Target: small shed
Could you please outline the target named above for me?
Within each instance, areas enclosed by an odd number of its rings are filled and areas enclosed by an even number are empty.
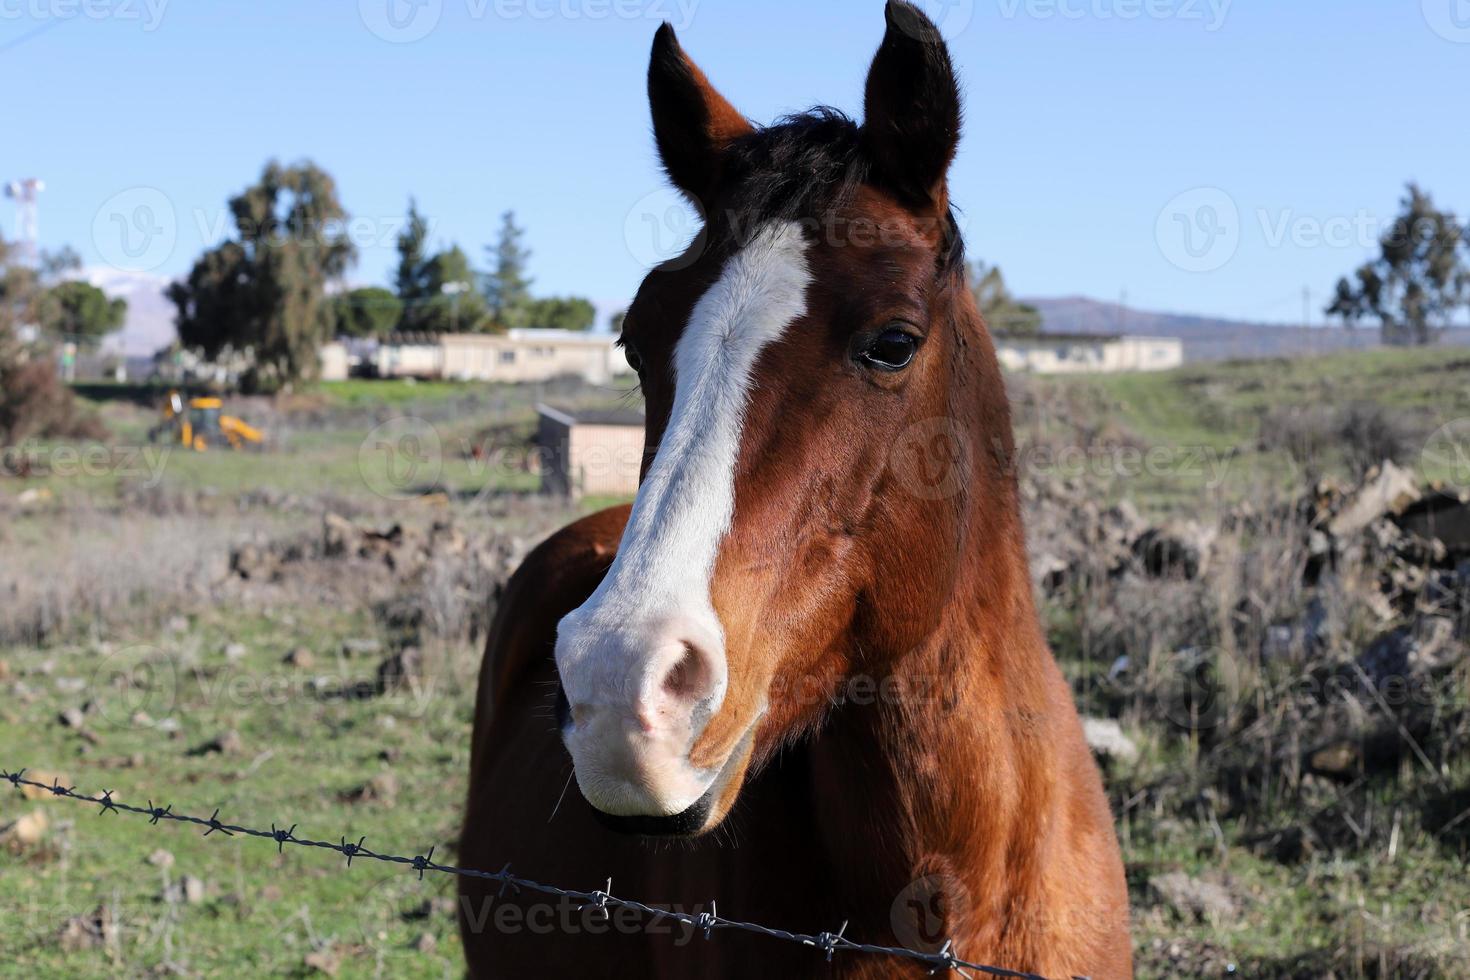
[[[540,455],[543,492],[577,498],[587,495],[632,497],[637,492],[642,465],[645,419],[641,412],[627,409],[597,410],[574,409],[538,403],[537,447]]]

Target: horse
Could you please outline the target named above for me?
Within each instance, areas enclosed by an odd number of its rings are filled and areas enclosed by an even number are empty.
[[[462,866],[573,889],[627,896],[685,919],[461,878],[458,917],[470,974],[477,977],[912,977],[933,967],[894,955],[821,950],[734,928],[701,934],[702,912],[811,935],[843,931],[844,941],[956,954],[965,960],[1051,976],[1130,976],[1127,887],[1108,803],[1067,685],[1039,626],[1025,554],[1009,407],[993,344],[965,281],[962,243],[946,185],[960,133],[960,93],[945,40],[918,7],[889,0],[885,33],[866,78],[862,124],[824,107],[757,128],[717,92],[665,23],[655,34],[647,80],[655,141],[667,177],[701,214],[702,231],[687,252],[648,273],[624,319],[620,340],[646,399],[646,451],[635,501],[580,519],[537,546],[503,588],[477,686],[467,806],[459,846]]]

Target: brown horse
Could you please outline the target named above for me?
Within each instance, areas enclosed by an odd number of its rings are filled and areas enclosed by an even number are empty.
[[[1037,623],[1025,557],[1007,399],[991,341],[964,282],[961,243],[950,211],[945,177],[959,138],[960,100],[947,50],[936,29],[915,7],[893,0],[866,85],[864,124],[823,109],[756,129],[716,92],[664,25],[655,38],[648,82],[656,141],[669,178],[701,209],[706,229],[687,254],[648,275],[625,319],[622,338],[649,407],[644,475],[635,503],[581,519],[536,548],[507,586],[481,670],[462,863],[580,890],[600,889],[689,913],[708,912],[809,934],[846,926],[847,939],[933,952],[948,938],[966,960],[1050,975],[1127,976],[1131,971],[1126,885],[1108,806],[1066,685]],[[478,977],[919,977],[924,966],[890,956],[840,951],[829,961],[810,947],[728,929],[706,938],[685,925],[464,880],[459,918],[471,972]]]

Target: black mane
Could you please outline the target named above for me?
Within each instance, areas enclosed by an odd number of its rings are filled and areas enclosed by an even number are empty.
[[[724,186],[728,189],[714,213],[705,216],[716,239],[741,244],[757,229],[772,220],[820,221],[834,210],[842,207],[871,175],[871,163],[863,150],[860,126],[840,110],[820,105],[803,113],[790,115],[735,140],[725,152]],[[945,214],[945,246],[940,257],[940,268],[947,272],[963,263],[963,244],[952,213]]]

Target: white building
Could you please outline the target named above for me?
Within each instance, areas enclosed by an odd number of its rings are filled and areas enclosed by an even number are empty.
[[[513,329],[503,334],[411,334],[390,336],[379,345],[373,363],[378,376],[434,379],[514,382],[543,381],[560,376],[575,375],[593,383],[604,383],[631,372],[621,351],[615,347],[612,335],[553,329]]]
[[[1015,372],[1062,374],[1073,373],[1101,373],[1167,370],[1183,364],[1183,341],[1176,337],[1153,337],[1128,335],[1056,334],[1042,333],[1028,336],[998,335],[993,338],[1002,368]]]

